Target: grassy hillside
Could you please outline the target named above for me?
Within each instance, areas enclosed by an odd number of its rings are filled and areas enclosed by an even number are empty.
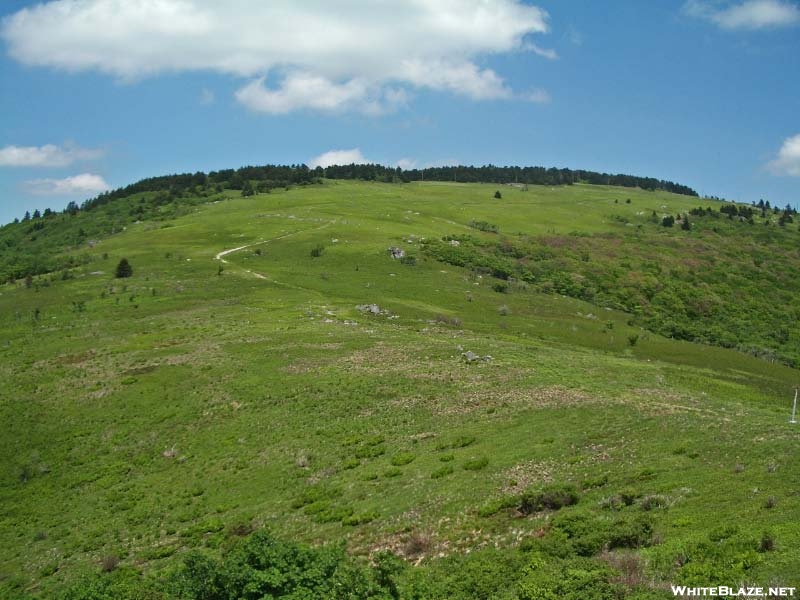
[[[791,462],[800,432],[787,422],[797,371],[780,363],[798,359],[796,287],[798,230],[770,214],[747,221],[690,215],[691,229],[661,226],[664,215],[687,215],[701,200],[673,194],[599,186],[515,188],[473,184],[409,183],[331,182],[243,198],[235,192],[221,191],[210,205],[190,202],[169,218],[129,223],[122,232],[73,247],[58,260],[80,253],[80,266],[0,287],[0,341],[2,485],[0,489],[0,589],[2,597],[123,597],[123,590],[151,588],[167,596],[202,596],[189,583],[196,548],[221,565],[239,565],[248,532],[268,527],[279,539],[314,544],[343,540],[356,565],[387,550],[407,560],[374,573],[374,587],[387,597],[476,597],[530,598],[568,595],[559,582],[569,572],[575,597],[672,597],[668,584],[793,585],[800,569],[798,473]],[[122,257],[134,267],[130,279],[113,278]],[[392,259],[388,247],[403,248],[406,259]],[[463,360],[466,351],[492,359]]]

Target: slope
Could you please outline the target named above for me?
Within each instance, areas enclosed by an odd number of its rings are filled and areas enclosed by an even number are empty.
[[[724,219],[708,224],[708,236],[753,236],[749,254],[730,256],[704,241],[699,217],[689,233],[648,222],[653,212],[686,215],[699,200],[660,192],[590,186],[522,189],[473,184],[330,182],[245,198],[228,193],[171,221],[143,221],[86,249],[87,263],[62,275],[4,286],[0,300],[2,403],[2,590],[7,597],[51,596],[116,556],[122,568],[156,578],[170,572],[190,548],[219,554],[244,532],[267,526],[284,537],[313,543],[342,539],[358,557],[389,549],[421,565],[398,580],[400,586],[439,585],[439,556],[494,556],[482,549],[496,546],[510,555],[522,548],[526,569],[511,591],[524,598],[532,564],[554,565],[579,557],[613,565],[606,582],[625,594],[658,592],[669,583],[751,580],[789,584],[798,570],[797,475],[789,461],[799,433],[786,422],[796,370],[742,353],[661,337],[639,316],[564,295],[543,277],[495,277],[480,260],[462,266],[438,260],[431,243],[455,249],[476,248],[476,256],[501,256],[504,236],[512,248],[527,249],[548,239],[601,264],[596,247],[581,243],[607,239],[609,248],[629,231],[642,238],[631,262],[650,260],[645,250],[691,234],[694,243],[671,242],[670,268],[701,253],[711,253],[722,273],[732,264],[791,244],[797,231]],[[575,491],[575,506],[538,505],[535,493],[556,486]],[[123,256],[134,266],[131,279],[113,279],[114,267]],[[623,581],[619,561],[630,555],[636,580]],[[386,253],[389,246],[402,247],[411,258],[399,262]],[[749,226],[771,234],[760,246]],[[493,359],[464,362],[467,350]],[[500,234],[475,229],[480,222],[495,225]],[[568,548],[560,558],[540,543]],[[570,273],[582,275],[564,255]]]

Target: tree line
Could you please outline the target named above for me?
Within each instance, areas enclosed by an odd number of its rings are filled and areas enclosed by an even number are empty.
[[[485,183],[531,185],[569,185],[581,183],[627,187],[639,187],[646,190],[662,190],[683,195],[698,196],[697,192],[690,187],[672,182],[648,177],[639,177],[631,175],[602,173],[593,171],[551,168],[536,166],[504,166],[486,165],[478,167],[472,166],[446,166],[404,170],[400,168],[391,168],[376,164],[351,164],[332,166],[323,169],[319,167],[311,172],[316,176],[322,176],[333,179],[355,179],[390,182],[433,181],[450,181],[466,183]]]
[[[221,192],[225,190],[240,190],[246,196],[295,185],[304,185],[321,182],[322,178],[400,183],[423,181],[561,186],[582,183],[628,187],[639,187],[646,190],[662,190],[683,195],[698,196],[697,192],[688,186],[656,178],[561,168],[548,168],[536,166],[448,166],[408,169],[394,168],[376,164],[353,164],[311,168],[304,164],[283,165],[246,166],[236,169],[226,169],[217,171],[174,174],[146,178],[126,186],[102,193],[79,204],[73,201],[68,204],[63,213],[74,215],[79,211],[89,211],[119,199],[145,192],[160,192],[164,203],[188,194]],[[28,211],[22,220],[27,221],[56,214],[47,208],[42,215],[38,210],[32,216]]]

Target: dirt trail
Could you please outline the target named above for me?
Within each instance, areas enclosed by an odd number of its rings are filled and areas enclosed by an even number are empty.
[[[218,260],[225,264],[231,264],[227,261],[223,257],[235,252],[248,248],[269,243],[293,236],[298,234],[320,230],[326,228],[335,222],[332,221],[318,227],[300,230],[290,233],[286,233],[276,237],[245,245],[234,248],[221,251],[214,256],[215,260]],[[262,274],[247,269],[243,269],[248,273],[253,275],[257,278],[267,280],[268,278]]]
[[[229,254],[251,247],[265,244],[302,233],[319,230],[329,226],[334,222],[329,222],[319,227],[301,230],[290,233],[288,233],[272,238],[230,249],[221,251],[215,255],[215,259],[227,264],[229,263],[223,257]]]

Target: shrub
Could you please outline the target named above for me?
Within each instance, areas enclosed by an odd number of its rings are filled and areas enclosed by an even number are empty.
[[[108,573],[114,571],[118,567],[120,560],[118,556],[114,554],[103,556],[101,563],[101,572]]]
[[[416,456],[415,454],[408,452],[401,452],[396,454],[390,459],[390,463],[395,466],[402,466],[410,463],[415,460]]]
[[[352,599],[391,597],[387,588],[391,583],[390,578],[381,579],[373,569],[348,557],[341,545],[316,548],[279,540],[266,531],[258,531],[239,543],[220,560],[216,560],[196,551],[190,553],[184,560],[183,567],[171,579],[175,597],[186,598],[322,598],[347,597]],[[362,517],[351,517],[348,524],[358,520]],[[153,597],[142,595],[137,597]]]
[[[375,512],[370,512],[357,515],[352,515],[342,519],[342,525],[349,526],[356,526],[368,523],[376,519],[379,515]]]
[[[489,501],[478,509],[478,515],[482,517],[488,517],[494,515],[502,510],[516,507],[518,503],[518,499],[514,496],[506,496]]]
[[[597,488],[605,486],[608,482],[609,478],[608,474],[604,474],[593,478],[585,479],[581,484],[582,489],[588,489]]]
[[[616,522],[609,528],[608,547],[612,549],[617,548],[638,548],[649,544],[652,536],[652,520],[646,515],[640,515],[631,520],[621,519]]]
[[[665,508],[668,506],[668,502],[667,498],[661,495],[649,495],[642,499],[640,505],[642,510],[649,511],[658,508]]]
[[[762,535],[759,543],[758,550],[761,553],[774,551],[776,546],[775,543],[775,539],[773,534],[765,531]]]
[[[493,291],[497,292],[498,293],[507,293],[508,289],[508,285],[506,282],[500,281],[499,282],[495,282],[492,286]]]
[[[445,465],[435,470],[431,474],[431,478],[434,479],[442,478],[453,473],[454,469],[452,465]]]
[[[418,556],[430,550],[432,544],[431,537],[427,534],[419,532],[415,532],[410,535],[406,541],[403,550],[406,557],[413,557]]]
[[[475,436],[464,435],[456,437],[452,442],[439,442],[436,447],[437,450],[456,449],[466,447],[472,445],[476,440]]]
[[[348,470],[356,468],[362,463],[356,458],[347,458],[342,464],[342,469]]]
[[[310,487],[303,491],[303,493],[291,503],[292,508],[297,509],[332,498],[339,496],[339,490],[335,488],[328,488],[318,485],[316,486]]]
[[[618,597],[611,582],[612,574],[611,568],[593,559],[571,557],[550,562],[540,555],[533,555],[529,564],[523,571],[524,575],[518,584],[517,597],[521,600],[535,600],[557,598],[561,600],[602,600]]]
[[[474,471],[481,470],[487,466],[488,466],[489,462],[488,458],[484,457],[478,457],[480,458],[471,459],[465,462],[463,466],[464,469]]]
[[[115,270],[115,278],[126,278],[131,277],[133,273],[133,269],[129,262],[126,258],[122,258],[118,264]]]
[[[629,506],[633,505],[637,498],[641,497],[641,493],[635,490],[631,489],[624,489],[619,492],[619,497],[621,501],[625,506]]]
[[[374,458],[383,455],[386,451],[384,445],[366,445],[358,448],[355,453],[355,458]]]
[[[526,491],[520,496],[518,509],[523,514],[529,514],[547,509],[554,510],[558,510],[566,506],[571,506],[578,503],[579,495],[574,486],[570,485],[552,485],[539,490]]]
[[[478,230],[486,232],[495,233],[499,232],[498,226],[485,221],[480,221],[472,220],[469,224],[469,226]]]
[[[320,257],[323,255],[325,249],[324,245],[320,244],[316,244],[311,250],[310,255],[315,258]]]
[[[495,199],[501,199],[502,197],[502,195],[500,191],[498,190],[499,191],[495,191],[494,196]]]

